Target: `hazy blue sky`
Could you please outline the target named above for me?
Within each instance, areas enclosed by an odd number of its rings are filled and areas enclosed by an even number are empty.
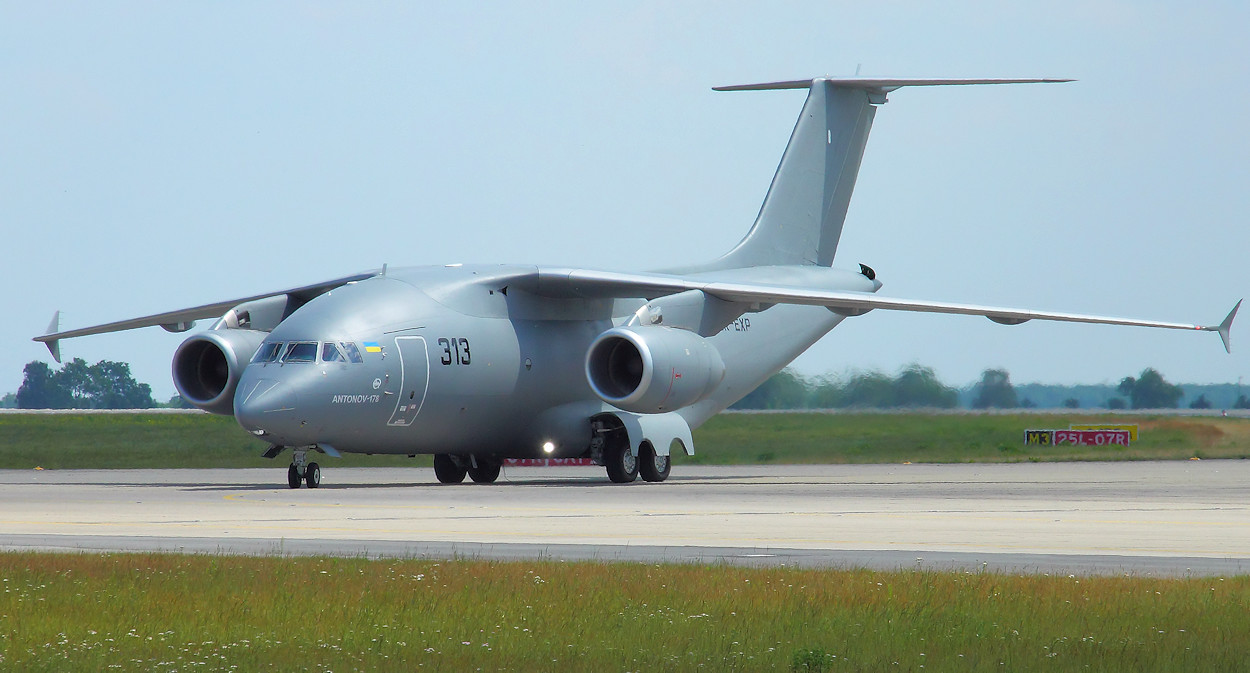
[[[17,390],[25,362],[49,357],[34,341],[58,307],[65,327],[77,327],[302,284],[380,266],[481,262],[548,263],[624,269],[657,268],[721,254],[750,227],[803,100],[803,92],[713,93],[711,86],[833,74],[912,77],[1074,77],[1067,85],[901,90],[878,112],[838,255],[839,265],[871,264],[884,282],[883,295],[1215,323],[1248,291],[1246,214],[1250,209],[1250,4],[1242,2],[825,2],[808,3],[644,2],[621,3],[352,3],[0,2],[0,282],[4,283],[0,392]],[[1233,382],[1250,372],[1250,312],[1233,331],[1234,355],[1225,355],[1215,335],[1114,327],[1032,323],[1009,328],[978,318],[876,312],[843,324],[796,362],[805,374],[927,363],[951,384],[969,384],[988,366],[1007,367],[1016,382],[1102,382],[1156,366],[1173,382]],[[128,361],[161,400],[173,393],[168,361],[183,337],[152,329],[63,342],[64,356]]]

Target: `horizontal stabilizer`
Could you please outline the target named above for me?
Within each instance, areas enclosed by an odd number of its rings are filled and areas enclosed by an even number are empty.
[[[902,79],[839,78],[816,78],[812,79],[712,87],[716,91],[750,91],[767,90],[808,89],[814,81],[823,81],[838,87],[861,89],[877,92],[889,92],[905,86],[937,86],[960,85],[1005,84],[1057,83],[1076,81],[1071,79],[1045,78],[1001,79]]]

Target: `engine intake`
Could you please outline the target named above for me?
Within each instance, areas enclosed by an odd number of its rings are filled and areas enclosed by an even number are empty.
[[[234,392],[244,368],[267,334],[261,331],[237,329],[219,329],[196,334],[184,341],[176,351],[173,359],[172,372],[175,386],[184,400],[196,407],[215,414],[232,415]]]
[[[587,378],[592,389],[602,400],[622,409],[638,413],[662,413],[685,407],[702,399],[714,389],[724,377],[725,367],[719,352],[705,339],[690,331],[660,326],[615,327],[598,336],[588,350],[585,367]]]

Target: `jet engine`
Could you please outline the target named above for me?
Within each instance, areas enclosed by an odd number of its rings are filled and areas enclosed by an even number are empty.
[[[183,399],[194,406],[214,414],[232,415],[234,393],[242,372],[266,336],[268,332],[245,329],[214,329],[194,335],[183,342],[176,351],[173,359],[172,372],[175,385]]]
[[[635,326],[609,329],[596,338],[588,350],[585,366],[587,378],[593,391],[604,401],[624,410],[640,413],[664,413],[695,403],[710,393],[723,380],[725,368],[722,358],[713,345],[694,332],[664,326]]]

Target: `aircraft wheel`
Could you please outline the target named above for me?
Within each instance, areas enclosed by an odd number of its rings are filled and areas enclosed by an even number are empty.
[[[298,489],[303,481],[296,465],[293,463],[289,466],[288,473],[288,484],[291,489]]]
[[[305,471],[305,481],[308,488],[317,488],[320,484],[321,474],[319,465],[314,462],[308,464]]]
[[[615,483],[631,483],[638,477],[638,461],[627,444],[606,450],[604,457],[606,469],[610,480]]]
[[[459,464],[448,454],[434,454],[434,468],[435,474],[439,482],[446,484],[462,483],[468,470]]]
[[[644,442],[640,448],[638,459],[638,465],[639,473],[646,482],[662,482],[669,476],[671,469],[671,463],[670,456],[658,456],[650,442]]]
[[[494,483],[498,479],[501,469],[501,463],[489,459],[477,458],[477,467],[467,467],[468,476],[476,483]]]

